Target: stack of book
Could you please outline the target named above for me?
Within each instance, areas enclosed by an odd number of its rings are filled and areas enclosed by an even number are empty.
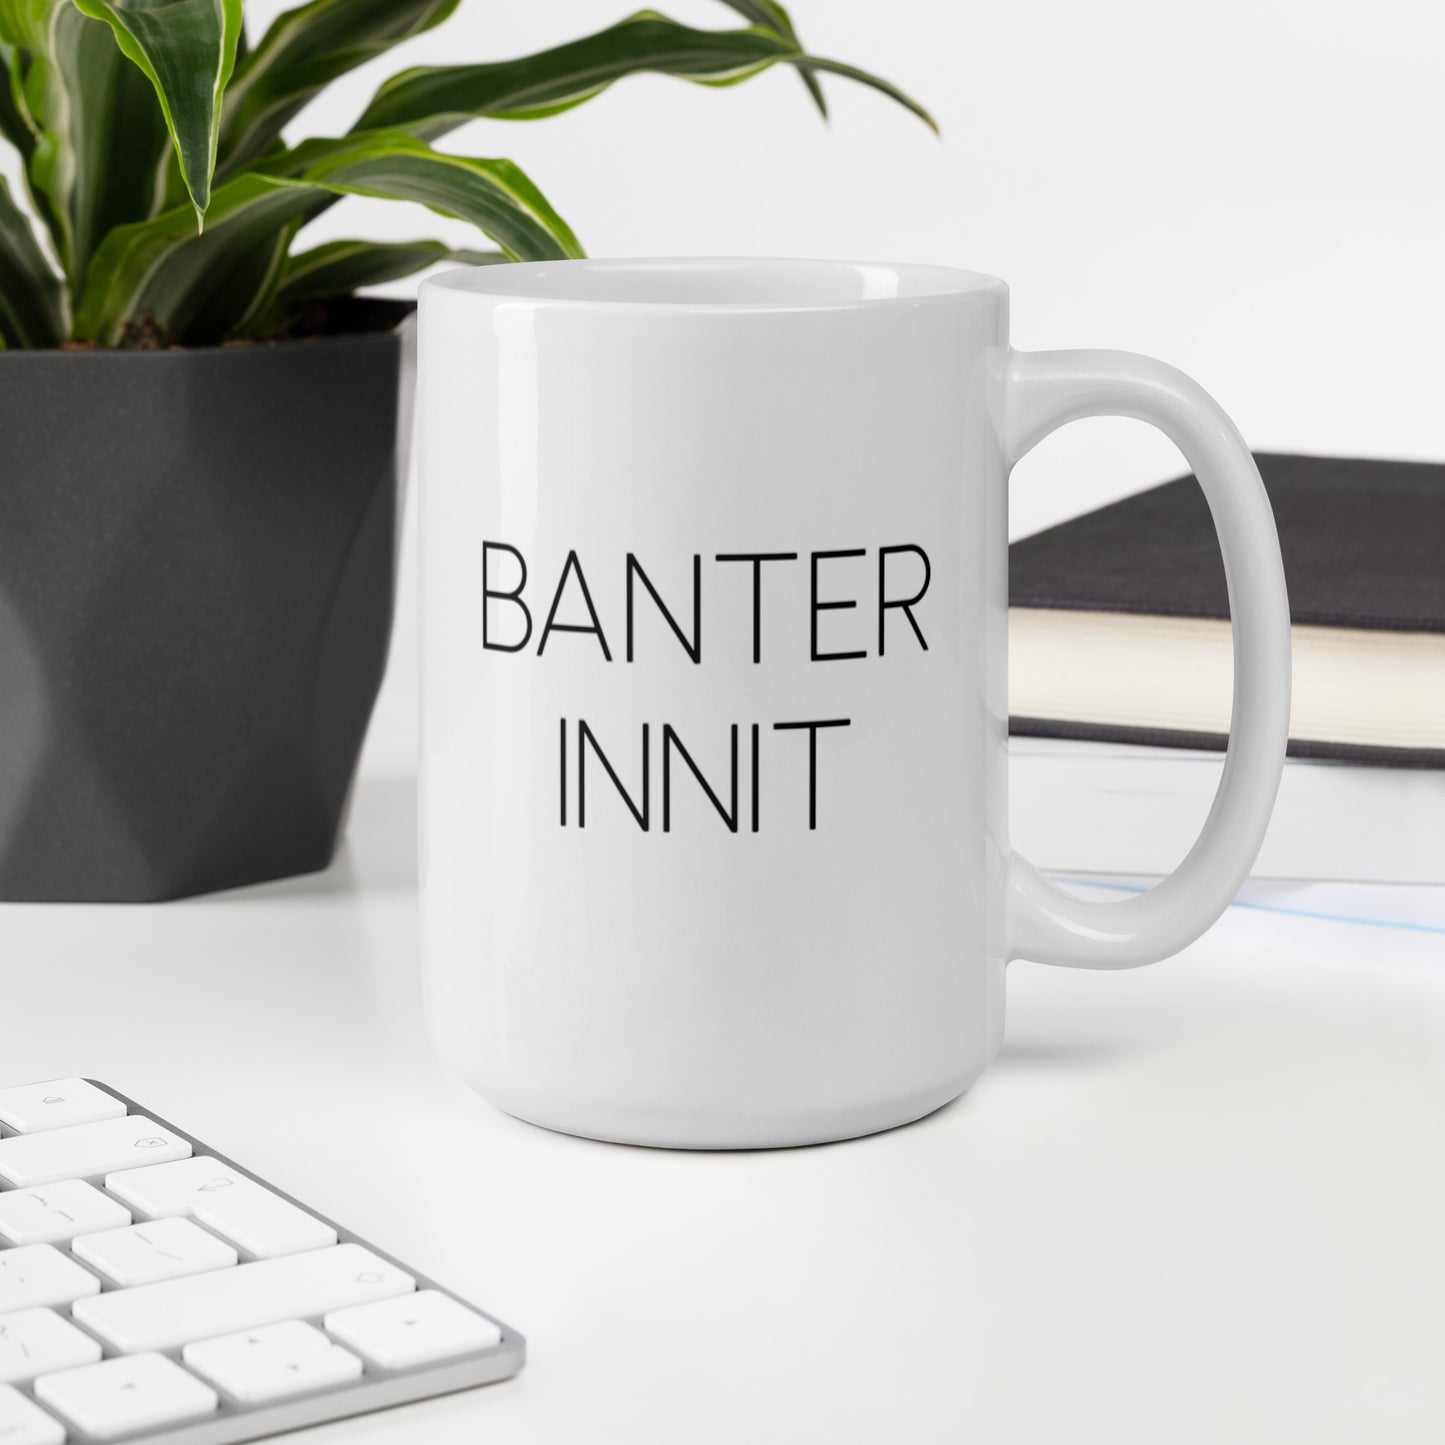
[[[1218,782],[1232,706],[1232,655],[1227,590],[1208,509],[1195,479],[1188,475],[1018,542],[1010,548],[1010,676],[1012,827],[1015,844],[1045,870],[1155,875],[1171,870],[1193,842]],[[1265,454],[1256,457],[1275,513],[1291,604],[1294,676],[1289,755],[1276,812],[1253,876],[1445,883],[1445,465]]]

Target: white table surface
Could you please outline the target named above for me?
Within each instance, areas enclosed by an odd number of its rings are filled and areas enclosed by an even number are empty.
[[[426,1051],[418,1001],[412,782],[394,749],[374,748],[364,769],[346,853],[328,874],[160,907],[0,907],[0,1083],[84,1073],[110,1083],[522,1329],[531,1361],[519,1380],[313,1431],[313,1445],[528,1445],[789,1442],[1028,1445],[1438,1441],[1445,1437],[1445,1372],[1440,1367],[1445,1264],[1445,890],[1258,889],[1185,955],[1149,970],[1097,975],[1018,964],[1010,969],[1008,1042],[994,1069],[963,1099],[923,1122],[872,1139],[808,1150],[707,1155],[620,1148],[554,1135],[502,1116],[447,1077]],[[1311,916],[1360,909],[1410,925],[1381,927]]]

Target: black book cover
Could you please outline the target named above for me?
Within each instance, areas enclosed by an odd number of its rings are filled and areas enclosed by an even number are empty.
[[[1276,519],[1294,624],[1399,631],[1445,632],[1445,464],[1261,453],[1255,455]],[[1216,618],[1229,617],[1225,578],[1208,509],[1194,476],[1187,475],[1041,532],[1010,546],[1010,606]],[[1016,718],[1010,722],[1015,733],[1222,749],[1223,737]],[[1441,751],[1294,742],[1290,754],[1410,766],[1445,767]]]

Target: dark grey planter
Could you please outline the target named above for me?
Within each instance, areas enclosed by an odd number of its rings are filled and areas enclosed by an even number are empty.
[[[351,317],[385,329],[267,345],[150,352],[0,352],[0,899],[148,902],[323,869],[333,857],[358,756],[386,662],[393,602],[400,309],[371,306]]]

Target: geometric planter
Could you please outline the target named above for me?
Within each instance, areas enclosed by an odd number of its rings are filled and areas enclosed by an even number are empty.
[[[386,328],[272,344],[155,351],[0,351],[0,899],[148,902],[322,869],[333,859],[362,742],[385,666],[392,614],[396,523],[398,395],[402,344],[395,327],[411,308],[374,302],[353,307],[353,323]]]

